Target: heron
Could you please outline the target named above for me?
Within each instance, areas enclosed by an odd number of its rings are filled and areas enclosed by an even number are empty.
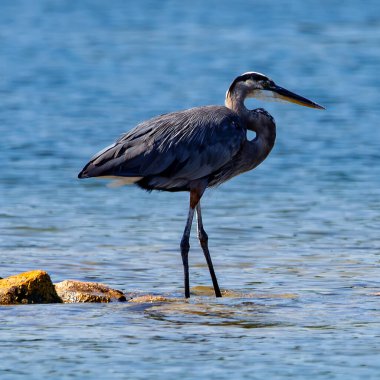
[[[318,109],[325,109],[320,105],[279,86],[271,79],[265,75],[257,72],[246,72],[233,80],[226,93],[225,105],[202,106],[161,115],[140,123],[109,146],[99,152],[87,163],[79,174],[79,178],[99,177],[112,180],[117,185],[134,184],[148,191],[157,190],[171,192],[189,191],[189,207],[187,219],[180,244],[180,249],[183,265],[185,298],[190,298],[190,289],[188,257],[190,248],[189,239],[194,215],[196,211],[198,238],[207,263],[216,297],[222,297],[208,247],[208,236],[203,225],[201,207],[201,199],[206,189],[217,186],[240,174],[255,168],[264,161],[273,148],[276,137],[276,126],[274,118],[263,108],[247,109],[244,103],[247,98],[253,98],[292,102],[302,106]],[[246,131],[253,131],[256,136],[249,141]]]

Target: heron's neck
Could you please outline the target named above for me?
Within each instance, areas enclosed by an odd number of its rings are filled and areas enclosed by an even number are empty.
[[[231,92],[229,91],[226,93],[225,106],[235,112],[243,119],[247,119],[249,114],[249,110],[245,107],[244,102],[247,96],[247,92],[243,90],[239,90],[241,91],[233,91]]]
[[[252,170],[265,160],[265,159],[271,151],[274,145],[276,137],[276,126],[273,117],[265,110],[261,108],[249,111],[245,125],[247,129],[256,132],[256,137],[252,140],[246,140],[242,147],[239,157],[239,162],[237,167],[240,167],[241,172]]]
[[[257,165],[264,160],[270,152],[275,144],[276,134],[276,126],[275,122],[273,118],[268,112],[261,108],[250,111],[248,120],[246,125],[248,129],[256,133],[256,137],[251,141],[247,141],[247,148],[252,156],[258,161]]]
[[[225,102],[225,106],[238,114],[247,127],[247,129],[254,131],[256,134],[256,138],[251,143],[260,143],[263,147],[268,148],[268,154],[274,145],[276,134],[276,126],[273,117],[268,112],[263,109],[249,110],[245,107],[244,102],[248,94],[244,88],[240,87],[239,89],[231,92],[227,91]]]

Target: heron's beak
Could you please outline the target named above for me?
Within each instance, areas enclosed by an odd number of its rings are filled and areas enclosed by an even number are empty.
[[[269,89],[274,93],[275,97],[285,101],[291,102],[299,105],[317,109],[325,109],[324,107],[314,102],[294,93],[283,88],[279,86],[276,85],[273,87]]]

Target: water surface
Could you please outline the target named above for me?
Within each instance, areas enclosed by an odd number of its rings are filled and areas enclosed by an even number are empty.
[[[205,104],[222,104],[227,87],[235,76],[251,69],[270,75],[277,83],[328,107],[323,113],[289,104],[265,104],[277,121],[278,139],[272,154],[259,168],[205,194],[203,199],[204,223],[210,238],[210,248],[221,287],[235,294],[218,300],[208,295],[196,295],[188,302],[146,305],[126,304],[94,305],[32,305],[0,308],[0,379],[95,378],[101,373],[107,378],[208,379],[284,378],[343,379],[378,379],[380,346],[379,293],[380,151],[379,67],[380,59],[380,4],[376,1],[330,1],[322,6],[319,1],[193,2],[181,5],[176,2],[72,2],[40,0],[28,3],[20,1],[2,1],[0,16],[1,77],[0,84],[0,157],[2,164],[0,187],[0,277],[36,268],[47,270],[55,282],[70,278],[88,281],[100,281],[122,290],[182,296],[182,271],[179,244],[187,213],[188,194],[147,193],[132,187],[110,190],[100,181],[78,181],[75,176],[90,157],[138,122],[158,114]],[[190,255],[191,285],[211,285],[206,265],[194,235]],[[263,106],[258,102],[248,101],[248,107]]]

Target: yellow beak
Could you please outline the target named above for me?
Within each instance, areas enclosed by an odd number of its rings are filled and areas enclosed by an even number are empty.
[[[299,105],[317,109],[325,109],[324,107],[312,101],[294,93],[276,85],[275,86],[267,90],[272,91],[276,94],[276,97],[286,101],[294,103]]]

